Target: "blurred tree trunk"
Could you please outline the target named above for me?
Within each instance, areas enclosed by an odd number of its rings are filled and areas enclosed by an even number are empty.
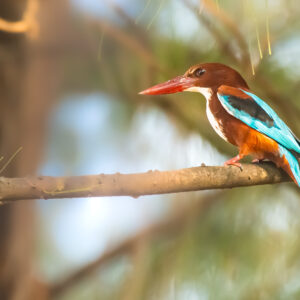
[[[1,64],[0,73],[0,155],[5,157],[4,162],[22,145],[23,150],[18,156],[5,170],[0,176],[6,176],[10,177],[23,176],[35,173],[40,162],[43,151],[43,141],[45,133],[45,127],[54,94],[57,90],[59,79],[56,73],[57,64],[53,64],[54,58],[46,58],[42,55],[36,55],[41,46],[40,39],[28,43],[27,36],[20,34],[11,34],[0,32],[0,60]],[[30,300],[37,299],[42,300],[46,298],[46,289],[42,283],[37,281],[37,276],[34,272],[33,253],[34,255],[36,233],[34,203],[26,202],[12,205],[5,205],[0,207],[0,300]],[[10,21],[20,20],[26,6],[26,0],[1,0],[0,5],[0,17]],[[50,6],[58,11],[61,5],[56,1],[42,1],[40,14],[46,14]],[[40,15],[41,36],[48,33],[47,28],[50,19],[50,28],[56,18],[44,18]]]
[[[82,50],[85,54],[91,50],[84,35],[80,34],[75,30],[69,0],[51,0],[49,1],[39,1],[39,9],[37,18],[40,34],[36,40],[28,40],[26,35],[0,32],[0,155],[5,157],[0,166],[22,145],[23,151],[14,159],[0,176],[15,177],[35,174],[40,163],[43,154],[45,134],[49,116],[58,93],[63,92],[60,87],[65,59],[72,53],[78,57]],[[23,201],[16,204],[0,206],[0,300],[42,300],[47,298],[47,286],[40,281],[34,265],[35,240],[37,235],[35,223],[35,210],[33,202]],[[10,21],[16,21],[21,19],[27,4],[27,0],[0,0],[0,18]],[[98,45],[92,49],[98,49]]]
[[[33,235],[34,210],[32,202],[13,205],[0,206],[0,299],[10,300],[11,299],[30,299],[34,282],[32,272]],[[23,128],[24,122],[22,109],[25,101],[24,88],[27,58],[26,51],[26,37],[23,35],[0,32],[0,58],[1,62],[0,75],[0,101],[1,105],[0,114],[0,155],[4,156],[6,161],[22,144],[25,138],[32,134]],[[21,154],[21,158],[14,161],[8,166],[2,175],[11,177],[23,175],[35,169],[37,164],[36,159],[31,156],[25,157],[25,151]],[[4,0],[0,2],[0,17],[10,21],[16,21],[21,19],[23,12],[26,7],[26,1],[14,0]],[[30,161],[30,170],[22,163],[27,160]]]

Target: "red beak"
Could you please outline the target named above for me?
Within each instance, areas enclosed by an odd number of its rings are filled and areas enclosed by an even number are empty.
[[[139,93],[139,94],[144,95],[155,95],[168,94],[180,92],[184,91],[186,89],[194,86],[196,81],[197,81],[197,78],[195,78],[187,77],[183,75],[184,76],[179,76],[166,82],[156,85],[145,90]]]

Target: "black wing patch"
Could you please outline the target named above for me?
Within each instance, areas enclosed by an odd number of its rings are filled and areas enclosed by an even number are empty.
[[[231,106],[240,111],[244,111],[252,117],[259,120],[264,123],[269,127],[273,127],[274,125],[274,121],[257,103],[251,98],[242,99],[238,97],[231,95],[227,95],[228,102],[229,102]]]

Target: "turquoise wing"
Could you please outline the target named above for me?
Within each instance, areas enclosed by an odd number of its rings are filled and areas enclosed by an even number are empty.
[[[299,187],[300,187],[300,168],[299,163],[296,157],[289,151],[284,147],[280,145],[279,146],[279,151],[282,157],[284,155],[288,162],[291,170],[296,180]]]
[[[232,94],[217,93],[218,99],[227,112],[252,128],[260,132],[274,140],[287,149],[300,153],[300,142],[289,128],[280,118],[272,108],[265,102],[254,94],[243,89],[239,89],[250,97],[244,99]]]

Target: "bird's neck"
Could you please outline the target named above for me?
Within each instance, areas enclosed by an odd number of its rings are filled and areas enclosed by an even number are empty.
[[[219,101],[218,100],[217,94],[217,90],[212,88],[198,87],[192,87],[188,89],[185,91],[196,92],[202,94],[206,99],[206,106],[208,110],[213,110],[211,111],[217,110],[217,111],[221,109],[221,105]]]
[[[216,96],[216,92],[214,92],[212,88],[197,87],[195,86],[196,87],[191,87],[187,89],[186,90],[186,91],[193,92],[197,92],[201,94],[205,97],[207,101],[209,101],[213,95],[215,93]]]
[[[225,112],[225,111],[217,97],[217,90],[212,88],[196,87],[192,87],[188,89],[188,91],[201,93],[206,99],[206,108],[210,123],[213,115],[217,115],[220,112]]]
[[[213,89],[209,88],[198,88],[200,89],[199,92],[205,97],[207,102],[209,102],[214,94],[216,97],[216,93]]]
[[[218,99],[217,93],[217,89],[211,88],[197,87],[193,87],[188,90],[191,91],[201,93],[206,99],[206,106],[207,112],[209,115],[213,115],[218,116],[220,113],[221,115],[228,114],[225,110]]]

